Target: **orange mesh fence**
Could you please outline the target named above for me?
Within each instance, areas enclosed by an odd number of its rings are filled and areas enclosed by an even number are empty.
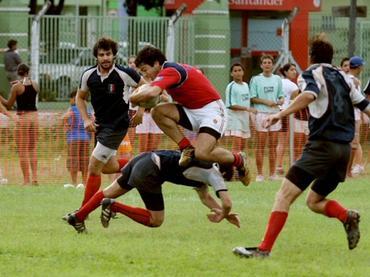
[[[15,122],[0,114],[0,175],[0,180],[7,179],[9,184],[22,184],[26,181],[37,181],[39,185],[48,184],[61,184],[71,183],[71,177],[67,167],[68,153],[70,149],[67,144],[66,131],[62,122],[62,111],[39,111],[36,117],[28,118],[22,122]],[[281,176],[289,169],[290,157],[297,158],[299,154],[299,148],[303,146],[305,141],[304,133],[295,133],[294,147],[289,144],[289,133],[278,133],[272,148],[270,142],[272,138],[267,136],[264,147],[254,127],[253,120],[251,120],[251,138],[243,139],[235,137],[225,137],[221,139],[220,145],[230,150],[237,151],[243,150],[248,153],[250,165],[254,178],[258,175],[256,165],[256,154],[260,149],[264,148],[262,159],[263,163],[262,174],[266,181],[273,175]],[[148,151],[158,149],[177,149],[177,145],[173,142],[157,128],[151,122],[147,124],[147,128],[143,128],[145,123],[138,129],[132,128],[118,150],[117,155],[130,158],[143,151]],[[355,177],[367,172],[366,166],[369,153],[369,124],[365,118],[360,125],[360,140],[363,154],[363,158],[354,162],[352,172]],[[85,158],[80,156],[82,152],[76,151],[72,156],[76,161],[72,166],[79,167],[79,162]],[[91,139],[87,153],[89,157],[93,148],[94,143]],[[187,136],[191,139],[195,139],[196,134],[186,131]],[[115,176],[109,176],[102,180],[108,184]],[[81,173],[79,172],[77,183],[81,183]],[[270,171],[269,164],[276,167]],[[280,150],[283,145],[285,150]]]

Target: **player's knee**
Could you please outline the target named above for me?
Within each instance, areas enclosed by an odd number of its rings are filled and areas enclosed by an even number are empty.
[[[207,161],[210,160],[210,153],[207,151],[203,149],[201,149],[198,147],[199,148],[195,148],[194,155],[196,159],[201,160]]]

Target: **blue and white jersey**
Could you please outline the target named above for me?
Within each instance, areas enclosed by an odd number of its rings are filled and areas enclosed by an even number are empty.
[[[90,92],[92,105],[95,113],[96,122],[99,126],[109,128],[116,130],[120,130],[128,128],[129,121],[128,112],[129,87],[136,87],[140,81],[141,76],[133,69],[116,65],[113,66],[108,75],[104,76],[101,75],[97,65],[88,69],[83,73],[81,78],[80,89],[87,92]]]
[[[357,91],[350,79],[341,72],[329,64],[314,64],[301,74],[298,79],[298,85],[302,93],[309,93],[315,96],[315,100],[309,106],[310,117],[309,118],[309,129],[310,131],[309,140],[328,140],[340,143],[347,143],[351,142],[354,136],[354,105],[361,110],[365,109],[369,103],[362,94]]]

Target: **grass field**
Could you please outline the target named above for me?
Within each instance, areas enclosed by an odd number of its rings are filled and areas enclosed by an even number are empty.
[[[112,222],[108,229],[103,229],[99,222],[100,208],[86,222],[89,234],[77,234],[74,229],[61,220],[62,215],[77,208],[82,198],[82,192],[57,186],[23,187],[10,185],[0,187],[0,276],[254,276],[370,276],[370,239],[369,235],[370,223],[370,189],[367,177],[347,181],[332,195],[346,206],[358,209],[361,213],[361,226],[362,237],[358,247],[352,251],[348,251],[344,229],[338,221],[311,213],[306,207],[303,197],[296,202],[292,209],[287,223],[277,242],[271,257],[263,260],[251,260],[238,258],[230,252],[233,247],[242,245],[256,246],[263,234],[275,193],[279,186],[279,182],[259,184],[253,183],[248,189],[236,182],[230,184],[230,189],[234,202],[234,210],[240,213],[242,224],[240,230],[226,222],[216,224],[208,222],[205,215],[209,212],[198,200],[195,192],[188,188],[165,183],[166,219],[161,228],[151,229],[135,223],[122,216]],[[134,191],[120,199],[129,204],[142,206],[138,193]]]

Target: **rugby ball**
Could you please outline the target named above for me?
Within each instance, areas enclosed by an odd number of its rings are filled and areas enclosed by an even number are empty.
[[[139,101],[138,106],[149,109],[155,107],[160,101],[160,95],[158,95],[153,97],[152,97],[146,100],[146,101],[140,102]],[[146,88],[151,85],[149,84],[144,84],[134,91],[133,94],[140,94],[144,88]]]

